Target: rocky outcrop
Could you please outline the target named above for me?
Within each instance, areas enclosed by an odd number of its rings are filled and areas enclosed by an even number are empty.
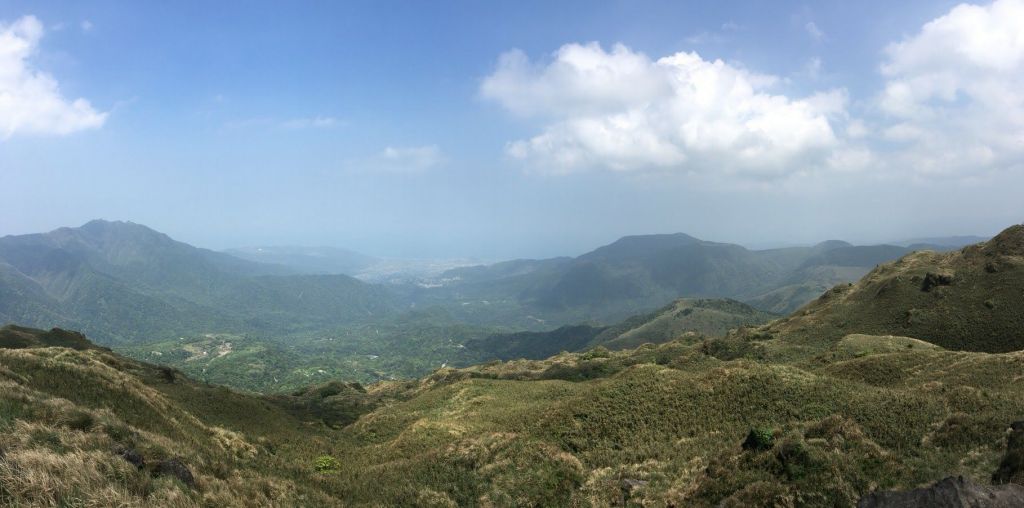
[[[981,485],[961,476],[946,478],[928,487],[904,491],[873,492],[861,498],[857,505],[858,508],[1018,508],[1024,506],[1024,487],[1014,484],[991,486]]]
[[[115,454],[119,456],[139,469],[143,469],[146,464],[143,456],[137,451],[131,448],[118,446],[113,450]]]
[[[1010,429],[1010,433],[1007,438],[1007,450],[997,470],[992,477],[992,483],[996,485],[1011,483],[1024,484],[1024,420],[1012,422]]]

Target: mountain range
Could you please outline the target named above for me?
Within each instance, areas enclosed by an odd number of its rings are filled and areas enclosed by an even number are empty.
[[[719,336],[733,326],[761,324],[773,314],[783,314],[817,297],[833,284],[852,281],[878,264],[912,251],[907,246],[858,246],[834,240],[808,247],[753,251],[737,245],[703,241],[684,234],[629,236],[577,257],[523,260],[450,269],[436,276],[370,284],[336,271],[374,260],[339,249],[272,248],[244,249],[231,254],[193,247],[144,226],[128,222],[93,221],[77,228],[62,228],[48,233],[0,237],[0,321],[44,328],[59,327],[80,330],[94,340],[153,362],[162,359],[200,377],[251,389],[286,388],[348,372],[363,381],[422,375],[439,365],[466,365],[489,358],[536,357],[605,343],[611,348],[640,345],[632,340],[610,341],[609,330],[668,310],[679,297],[713,302],[692,309],[694,314],[683,320],[660,320],[671,333],[650,342],[667,340],[687,331]],[[566,338],[568,331],[574,347],[558,346],[544,334]],[[235,355],[204,356],[230,343]],[[737,311],[740,301],[751,307]]]
[[[617,351],[602,346],[533,360],[494,361],[456,369],[444,366],[418,379],[363,384],[336,380],[273,395],[245,393],[197,382],[175,369],[125,358],[70,331],[7,327],[0,332],[0,502],[13,505],[166,505],[469,506],[921,506],[983,506],[997,499],[1009,506],[1021,498],[1024,475],[1024,389],[1020,383],[1024,322],[1024,226],[1013,226],[987,242],[946,253],[916,252],[877,266],[857,282],[840,284],[786,317],[707,338],[691,335]],[[660,322],[707,309],[742,314],[743,305],[683,300],[632,327],[635,341],[664,336]]]

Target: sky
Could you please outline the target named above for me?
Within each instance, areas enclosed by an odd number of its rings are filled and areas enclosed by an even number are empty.
[[[258,245],[332,245],[393,258],[475,257],[490,259],[576,255],[629,234],[684,232],[704,239],[762,246],[812,243],[836,237],[860,244],[945,235],[990,235],[1024,218],[1024,0],[971,4],[941,1],[871,2],[600,2],[594,1],[300,2],[50,2],[0,1],[0,235],[39,232],[100,218],[138,222],[195,245],[216,249]]]

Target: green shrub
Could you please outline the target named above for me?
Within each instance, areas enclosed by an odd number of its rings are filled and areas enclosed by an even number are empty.
[[[89,413],[84,411],[76,410],[66,416],[63,422],[68,428],[81,431],[86,431],[92,428],[95,423],[94,417]]]
[[[331,473],[340,471],[341,465],[339,461],[332,456],[328,455],[323,455],[316,459],[314,467],[315,471],[319,473]]]
[[[610,351],[605,347],[600,345],[596,347],[587,351],[581,355],[581,358],[585,360],[590,360],[600,358],[610,358]]]

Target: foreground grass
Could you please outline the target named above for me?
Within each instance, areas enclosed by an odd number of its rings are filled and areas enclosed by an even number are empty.
[[[851,505],[866,491],[919,485],[955,473],[983,480],[994,471],[1004,450],[1006,425],[1024,415],[1024,389],[1018,381],[1024,370],[1024,353],[987,354],[947,351],[922,344],[911,349],[892,337],[856,336],[835,344],[833,354],[812,369],[747,359],[721,360],[709,354],[707,344],[675,342],[620,352],[565,353],[546,360],[496,363],[458,370],[442,369],[419,381],[383,383],[366,388],[353,384],[328,385],[287,396],[261,397],[189,381],[179,373],[119,357],[109,351],[54,348],[0,350],[0,497],[6,504],[64,506],[396,505],[599,506],[629,504],[691,506],[771,504],[820,506]],[[195,486],[154,471],[157,463],[178,457],[195,475]],[[741,443],[752,428],[765,429],[773,438],[765,450],[743,450]],[[127,447],[145,457],[146,465],[138,469],[119,455]]]

